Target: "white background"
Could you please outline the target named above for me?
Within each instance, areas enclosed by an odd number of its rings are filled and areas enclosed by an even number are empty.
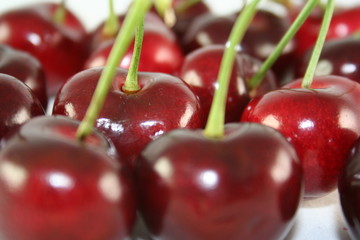
[[[337,192],[334,192],[329,195],[320,199],[308,201],[303,201],[302,206],[298,213],[296,223],[286,240],[349,240],[340,209]],[[94,29],[107,15],[108,8],[106,0],[67,0],[68,7],[73,10],[78,17],[83,21],[88,30]],[[206,0],[215,12],[221,14],[237,10],[242,6],[242,1],[226,0]],[[2,0],[0,4],[0,13],[8,10],[38,2],[46,2],[46,0]],[[123,13],[131,0],[115,0],[115,7],[117,13]],[[343,5],[350,5],[359,3],[360,0],[338,0],[337,3]]]

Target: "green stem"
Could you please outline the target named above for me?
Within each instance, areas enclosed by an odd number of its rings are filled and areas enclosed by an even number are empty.
[[[117,66],[127,50],[132,40],[133,40],[134,30],[139,24],[144,17],[151,5],[151,0],[134,0],[134,1],[128,12],[123,24],[116,38],[112,49],[108,58],[107,63],[103,70],[87,111],[84,118],[81,123],[78,129],[76,135],[79,140],[82,140],[91,133],[95,124],[97,118],[102,108],[105,101],[106,97],[116,73]]]
[[[165,24],[170,27],[171,27],[175,24],[176,20],[176,18],[174,10],[172,6],[172,0],[153,0],[154,2],[155,7],[160,16],[164,19]]]
[[[57,8],[54,14],[53,18],[55,23],[59,24],[63,24],[65,20],[66,14],[66,0],[62,0],[58,7]]]
[[[335,6],[334,0],[328,0],[325,11],[322,23],[318,37],[316,42],[310,59],[309,64],[305,73],[304,77],[302,81],[302,88],[310,88],[314,77],[318,61],[320,57],[323,46],[325,42],[328,31],[331,21]]]
[[[297,17],[288,30],[277,45],[273,52],[267,58],[260,68],[248,83],[249,90],[256,89],[260,85],[268,70],[272,67],[274,63],[279,57],[286,46],[294,36],[305,21],[308,17],[317,4],[318,4],[319,0],[309,0]]]
[[[141,89],[138,83],[138,69],[140,58],[143,39],[144,29],[144,19],[139,25],[136,32],[135,38],[134,49],[130,66],[129,71],[127,75],[126,80],[122,88],[124,92],[132,93],[136,92]]]
[[[113,2],[113,0],[109,0],[109,15],[105,23],[103,30],[103,34],[106,36],[115,36],[119,28],[119,24],[118,19],[115,13]]]
[[[236,48],[242,39],[246,31],[256,12],[256,7],[260,0],[254,0],[246,6],[238,17],[230,34],[228,43],[225,49],[224,54],[220,66],[218,77],[218,81],[219,85],[215,92],[214,98],[211,107],[209,115],[206,126],[204,131],[204,135],[211,138],[219,138],[223,137],[224,133],[224,125],[226,102],[230,77],[233,67],[233,65],[237,52]]]

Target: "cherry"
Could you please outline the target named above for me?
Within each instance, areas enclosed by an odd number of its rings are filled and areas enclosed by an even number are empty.
[[[181,48],[174,35],[164,35],[162,30],[155,29],[155,25],[145,28],[143,43],[143,46],[140,58],[139,71],[154,72],[158,72],[172,74],[178,72],[183,62],[184,57]],[[85,63],[85,69],[100,66],[104,66],[106,63],[113,46],[113,41],[109,41],[105,42],[89,56]],[[119,64],[119,67],[129,69],[130,64],[133,53],[134,44],[132,44]]]
[[[286,32],[290,25],[290,19],[288,15],[280,15],[269,10],[269,9],[260,9],[253,20],[246,33],[239,47],[239,49],[252,56],[261,60],[265,60],[271,53],[279,41]],[[196,18],[193,23],[188,29],[182,40],[183,45],[187,52],[191,51],[202,46],[214,44],[225,44],[228,36],[233,25],[236,15],[222,16],[208,14]],[[286,80],[287,74],[292,72],[291,63],[294,57],[293,54],[296,45],[294,41],[290,41],[280,57],[272,68],[276,74],[279,83]]]
[[[179,76],[192,87],[193,91],[198,95],[205,118],[207,119],[215,90],[218,86],[217,79],[220,66],[224,50],[224,45],[211,45],[209,46],[202,47],[188,54],[185,59]],[[236,55],[235,66],[232,73],[230,83],[227,99],[225,122],[234,122],[239,121],[242,112],[250,99],[248,91],[247,82],[257,70],[260,66],[260,61],[244,53],[240,52]],[[260,94],[263,94],[268,91],[273,90],[277,87],[274,75],[270,71],[258,89],[255,89],[251,92],[252,96]]]
[[[17,131],[20,126],[32,118],[36,116],[43,115],[45,114],[44,110],[41,104],[29,87],[19,80],[18,79],[6,74],[0,73],[0,94],[1,98],[0,107],[0,142],[9,137]]]
[[[349,231],[348,232],[353,239],[359,239],[360,235],[360,229],[359,222],[360,216],[359,205],[360,197],[358,185],[359,183],[359,179],[358,177],[360,169],[359,148],[359,141],[357,141],[351,150],[347,160],[339,178],[339,184],[338,188],[339,192],[341,208]]]
[[[360,12],[360,6],[355,7],[338,11],[334,15],[327,35],[327,39],[333,39],[346,37],[352,35],[360,30],[360,24],[358,21],[354,21],[354,19],[357,19]],[[320,27],[323,14],[322,12],[318,12],[318,14],[314,14],[309,17],[298,32],[296,36],[297,46],[296,50],[297,54],[301,56],[305,51],[311,48],[314,44],[316,40]]]
[[[49,239],[128,239],[135,217],[135,199],[131,180],[123,168],[118,163],[116,151],[104,136],[95,131],[81,143],[74,137],[79,123],[63,117],[46,116],[35,118],[25,124],[20,128],[19,132],[9,139],[0,154],[0,229],[2,236],[6,239],[26,239],[30,240]]]
[[[220,140],[210,139],[203,135],[202,131],[176,130],[162,136],[149,144],[142,153],[138,161],[137,174],[137,186],[139,193],[139,207],[142,214],[152,235],[160,239],[170,239],[175,240],[186,239],[190,240],[197,239],[226,239],[230,240],[241,239],[281,239],[288,231],[294,219],[302,194],[302,169],[295,152],[291,145],[277,132],[269,128],[255,124],[230,124],[225,128],[226,135]]]
[[[98,26],[91,32],[89,38],[90,44],[90,52],[93,52],[102,47],[103,44],[109,41],[114,40],[117,34],[119,29],[115,29],[116,31],[105,32],[104,29],[106,25],[106,22],[103,22]],[[163,34],[169,38],[174,40],[175,36],[173,32],[168,28],[159,16],[155,13],[150,11],[145,16],[145,23],[144,28],[159,31]],[[125,15],[121,15],[117,17],[118,24],[120,28],[124,21],[126,14]]]
[[[127,75],[127,71],[119,68],[116,72],[116,76],[113,82],[109,93],[106,98],[105,104],[96,121],[96,126],[108,137],[113,141],[117,149],[127,163],[131,165],[134,163],[136,157],[146,144],[168,131],[177,128],[199,128],[203,126],[200,105],[196,97],[187,84],[177,77],[163,74],[149,73],[139,73],[138,77],[141,89],[136,92],[127,92],[122,89]],[[76,119],[81,120],[84,116],[103,68],[99,67],[85,70],[75,75],[66,82],[60,90],[55,99],[54,105],[53,114],[61,114]]]
[[[65,25],[60,25],[53,20],[53,16],[46,14],[45,8],[35,5],[9,11],[0,16],[0,30],[2,34],[0,38],[0,43],[4,43],[21,50],[28,52],[37,58],[42,64],[46,74],[48,93],[49,96],[54,95],[58,89],[68,77],[79,71],[82,67],[86,56],[83,31],[77,31]]]
[[[317,68],[316,75],[336,75],[346,77],[358,82],[360,82],[360,59],[359,61],[360,42],[358,38],[354,36],[355,37],[348,37],[330,40],[326,42],[322,51]],[[307,53],[299,60],[299,64],[297,70],[297,76],[303,76],[306,70],[306,66],[309,60],[311,52],[307,50]]]
[[[252,100],[244,111],[241,121],[255,122],[270,126],[281,132],[294,146],[304,167],[305,189],[305,197],[310,198],[320,197],[328,193],[336,188],[337,179],[345,161],[348,152],[360,133],[360,110],[357,104],[360,94],[360,84],[345,78],[334,76],[323,76],[314,78],[311,89],[300,88],[301,80],[285,85],[283,89],[273,91]]]
[[[15,49],[3,44],[0,44],[0,72],[6,74],[10,75],[20,80],[26,84],[32,90],[35,95],[40,101],[45,110],[48,103],[48,98],[46,92],[46,83],[45,74],[41,64],[36,58],[29,54],[25,52]]]
[[[176,20],[175,25],[172,27],[173,31],[178,35],[176,36],[180,37],[184,35],[188,27],[192,25],[194,20],[198,17],[211,12],[211,11],[205,2],[201,1],[199,1],[189,6],[185,6],[187,1],[174,1],[175,3],[174,9],[175,7]]]

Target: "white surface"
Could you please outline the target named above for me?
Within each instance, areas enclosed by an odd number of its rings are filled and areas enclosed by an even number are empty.
[[[321,199],[313,200],[303,201],[302,206],[299,210],[297,217],[296,223],[286,240],[349,240],[341,213],[337,192],[333,192],[333,193]],[[107,15],[107,1],[103,0],[67,0],[68,5],[85,24],[88,30],[95,28]],[[226,0],[206,0],[216,12],[221,13],[229,11],[234,11],[242,6],[242,1]],[[17,7],[37,2],[46,2],[46,0],[2,0],[0,4],[0,13],[9,9],[13,9]],[[119,13],[123,12],[129,4],[130,0],[115,0],[115,7],[117,12]],[[338,0],[337,3],[343,5],[350,5],[359,3],[360,0]]]

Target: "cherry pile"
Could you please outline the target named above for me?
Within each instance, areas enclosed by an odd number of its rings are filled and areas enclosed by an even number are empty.
[[[360,36],[360,23],[354,20],[360,12],[360,6],[349,9],[336,8],[310,86],[303,82],[309,74],[308,68],[328,7],[317,6],[284,49],[258,85],[253,82],[258,72],[308,3],[294,6],[292,1],[271,1],[252,12],[253,3],[228,15],[215,15],[205,1],[173,0],[164,5],[166,1],[143,2],[134,0],[125,14],[115,16],[111,5],[109,17],[89,32],[80,20],[62,3],[41,3],[5,12],[0,17],[0,240],[114,240],[136,238],[140,221],[149,238],[167,240],[193,240],[284,239],[291,229],[302,201],[324,197],[335,190],[339,190],[341,206],[352,239],[360,239],[360,192],[358,187],[360,170]],[[240,42],[233,43],[232,33],[244,14],[250,18],[249,24]],[[111,81],[101,101],[95,102],[99,86],[106,73]],[[224,60],[234,44],[236,49],[233,64],[225,67]],[[97,106],[98,112],[90,128],[82,128],[93,117],[88,113]],[[121,36],[121,30],[134,25],[135,36]],[[228,87],[223,84],[228,66]],[[118,62],[114,48],[122,53]],[[117,48],[120,41],[127,47]]]

